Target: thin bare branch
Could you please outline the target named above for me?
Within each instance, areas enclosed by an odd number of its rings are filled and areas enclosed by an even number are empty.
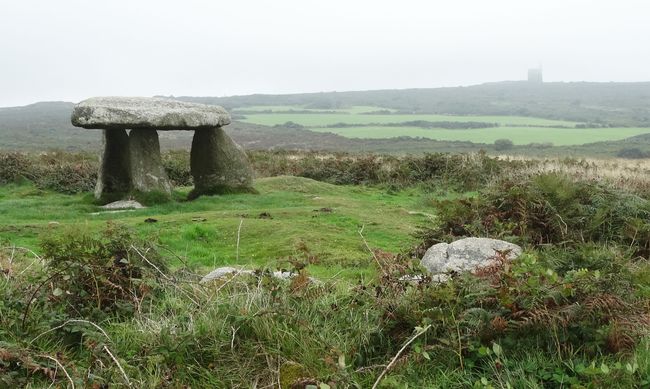
[[[60,361],[59,361],[55,358],[48,355],[40,355],[41,357],[49,359],[55,362],[63,371],[65,375],[69,381],[71,385],[72,389],[76,388],[74,382],[69,374],[65,368],[61,363]]]
[[[171,280],[172,279],[165,274],[154,264],[147,259],[134,245],[131,245],[131,246],[141,258],[156,270],[167,280]]]
[[[34,338],[29,342],[30,345],[38,339],[46,334],[57,330],[58,329],[62,328],[71,323],[80,323],[89,324],[93,326],[97,329],[110,341],[110,337],[107,334],[101,327],[94,323],[86,320],[78,319],[70,319],[62,324],[44,332],[40,334]]]
[[[115,363],[122,374],[128,386],[130,387],[131,385],[130,381],[124,370],[119,362],[111,352],[109,348],[105,345],[104,344],[103,348]]]
[[[425,333],[433,326],[429,324],[412,337],[409,340],[397,353],[386,367],[381,373],[372,387],[372,389],[376,389],[381,381],[385,375],[393,366],[396,362],[400,356],[413,341]]]
[[[362,225],[361,229],[358,232],[366,247],[373,257],[382,272],[384,276],[387,276],[388,274],[380,262],[375,253],[370,247],[367,242],[363,234],[363,231],[366,225]]]

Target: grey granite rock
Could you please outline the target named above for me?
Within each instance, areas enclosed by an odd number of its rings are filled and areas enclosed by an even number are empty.
[[[162,163],[158,135],[156,130],[148,129],[136,129],[130,131],[129,138],[129,145],[131,169],[132,189],[141,192],[160,192],[170,196],[172,187]]]
[[[450,244],[442,243],[434,245],[428,249],[421,261],[421,265],[434,275],[439,275],[451,272],[456,272],[473,271],[479,268],[492,264],[499,252],[503,253],[507,259],[515,259],[521,254],[522,250],[520,246],[505,241],[486,238],[466,238],[455,241]]]
[[[121,201],[116,201],[105,205],[100,208],[112,210],[133,209],[140,209],[147,208],[138,202],[134,200],[119,200]]]
[[[238,145],[220,128],[196,130],[193,138],[190,159],[190,165],[195,187],[190,196],[194,198],[205,194],[209,195],[242,192],[254,192],[252,187],[253,171],[248,159],[243,149]]]
[[[205,283],[216,280],[224,278],[228,276],[243,275],[253,275],[256,273],[252,270],[241,268],[229,267],[225,267],[220,267],[215,269],[203,277],[200,281],[200,283]],[[281,280],[290,280],[298,275],[298,273],[285,271],[274,271],[269,275],[272,277]],[[321,282],[313,277],[309,277],[310,282],[316,284],[321,284]]]
[[[232,267],[221,267],[215,269],[203,277],[200,281],[200,283],[206,283],[215,280],[223,278],[226,276],[233,275],[241,274],[250,275],[254,272],[251,270],[240,269]]]
[[[74,126],[92,129],[144,129],[167,130],[195,130],[199,128],[205,128],[218,127],[230,124],[230,116],[226,110],[219,106],[184,102],[169,99],[138,97],[94,97],[76,104],[72,112],[71,121]]]
[[[123,198],[131,189],[131,176],[129,152],[129,139],[125,130],[118,130],[114,131],[104,131],[104,146],[101,158],[98,179],[95,190],[95,197],[100,200],[105,202],[114,201]]]

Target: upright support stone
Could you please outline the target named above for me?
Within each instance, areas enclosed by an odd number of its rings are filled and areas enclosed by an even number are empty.
[[[130,159],[129,150],[129,138],[125,130],[103,130],[104,148],[101,156],[100,167],[95,193],[96,198],[103,201],[111,201],[123,198],[131,189]]]
[[[159,138],[156,130],[152,129],[135,129],[130,131],[129,140],[129,146],[131,170],[132,189],[143,193],[154,192],[159,192],[170,195],[172,187],[164,168],[162,162],[160,151]]]
[[[193,139],[190,160],[191,172],[195,187],[189,198],[194,198],[205,194],[209,195],[242,192],[254,192],[252,186],[253,172],[248,159],[243,149],[228,136],[221,127],[204,129],[196,129]]]

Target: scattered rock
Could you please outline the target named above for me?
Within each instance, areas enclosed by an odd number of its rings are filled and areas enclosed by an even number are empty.
[[[274,278],[276,278],[284,280],[288,280],[296,276],[298,274],[287,271],[281,270],[279,271],[275,271],[272,273]]]
[[[204,283],[212,281],[218,279],[220,279],[228,275],[235,274],[245,274],[250,275],[254,273],[252,270],[246,270],[242,268],[238,269],[233,267],[221,267],[212,271],[203,277],[200,281],[200,283]]]
[[[435,215],[428,213],[416,211],[408,211],[409,216],[410,215],[413,215],[424,216],[430,219],[435,219]]]
[[[99,212],[96,212],[88,213],[93,216],[108,214],[111,214],[129,212],[134,212],[137,210],[133,209],[124,209],[122,210],[111,210]]]
[[[204,283],[223,278],[227,276],[234,275],[252,275],[256,274],[255,271],[247,269],[242,268],[228,267],[220,267],[215,269],[203,277],[200,281],[200,283]],[[278,270],[280,271],[275,271],[269,274],[273,277],[282,280],[290,280],[298,275],[298,273],[282,270]],[[317,284],[321,282],[320,281],[312,277],[309,277],[309,281]]]
[[[399,278],[399,281],[406,283],[412,284],[413,285],[417,285],[422,283],[426,281],[430,281],[436,284],[443,283],[451,279],[451,276],[447,274],[432,274],[427,277],[423,275],[405,275]]]
[[[105,205],[100,208],[113,210],[120,209],[140,209],[147,208],[138,202],[134,200],[123,200],[119,201],[116,201]]]
[[[473,271],[479,268],[491,265],[495,261],[497,257],[501,255],[510,260],[515,259],[521,254],[522,250],[520,246],[505,241],[487,238],[466,238],[455,241],[450,244],[444,243],[437,244],[428,249],[421,261],[422,266],[439,279],[445,279],[446,273]]]

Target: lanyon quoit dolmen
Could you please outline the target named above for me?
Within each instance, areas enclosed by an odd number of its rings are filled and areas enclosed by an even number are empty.
[[[138,97],[96,97],[82,101],[74,107],[71,118],[73,126],[91,129],[102,129],[104,134],[104,148],[102,153],[98,180],[95,191],[95,198],[104,201],[111,201],[123,198],[131,194],[157,192],[170,195],[172,187],[162,164],[157,131],[176,130],[195,131],[192,142],[190,161],[191,174],[194,181],[194,188],[190,195],[190,199],[206,194],[216,194],[253,191],[252,186],[253,173],[245,152],[221,128],[231,122],[230,116],[226,110],[219,106],[189,103],[166,99]]]

